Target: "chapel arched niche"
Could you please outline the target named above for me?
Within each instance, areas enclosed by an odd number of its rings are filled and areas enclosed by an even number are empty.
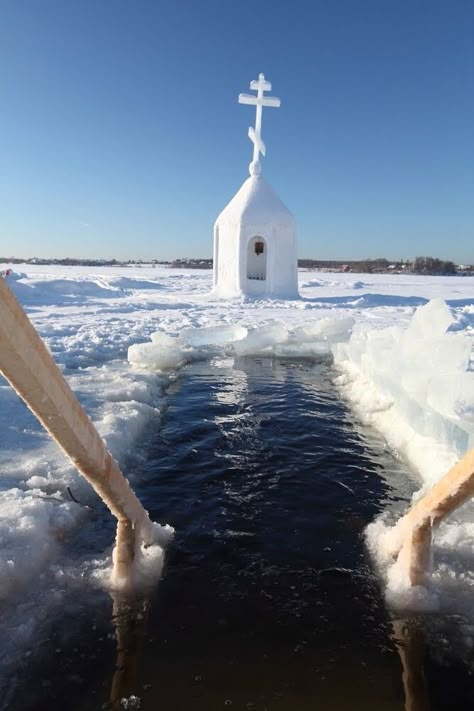
[[[265,281],[267,277],[267,244],[263,237],[256,235],[249,240],[247,251],[247,279],[261,281]]]

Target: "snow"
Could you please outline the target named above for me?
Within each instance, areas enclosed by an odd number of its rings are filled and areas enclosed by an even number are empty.
[[[263,176],[248,177],[236,194],[220,214],[218,221],[223,223],[239,221],[256,226],[262,223],[275,223],[280,226],[294,228],[294,218],[274,190]]]
[[[358,416],[380,430],[396,453],[405,459],[423,488],[436,481],[474,442],[474,372],[472,350],[474,334],[474,279],[470,277],[440,277],[299,272],[301,299],[242,298],[223,303],[212,294],[212,272],[147,266],[92,268],[26,265],[15,265],[8,281],[111,450],[133,482],[133,459],[146,455],[145,429],[152,424],[158,428],[168,385],[182,365],[196,359],[260,354],[334,360],[337,385]],[[56,579],[59,571],[71,576],[61,541],[75,533],[89,510],[70,499],[67,486],[81,503],[96,507],[97,498],[8,385],[0,379],[0,600],[12,609],[39,579]],[[441,525],[435,538],[434,553],[439,562],[432,575],[433,589],[420,594],[426,604],[470,603],[474,583],[474,563],[458,552],[474,547],[474,511],[469,504]],[[368,541],[378,567],[387,580],[389,600],[394,604],[406,604],[392,577],[396,576],[379,543],[382,532],[393,523],[393,512],[389,512],[369,530]],[[93,584],[110,568],[112,540],[109,548],[80,560],[74,577]],[[4,615],[2,630],[7,634],[14,613]],[[33,619],[21,639],[35,632]],[[162,565],[157,551],[150,565]]]

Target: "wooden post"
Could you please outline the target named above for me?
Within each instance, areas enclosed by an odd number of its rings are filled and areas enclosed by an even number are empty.
[[[397,560],[408,579],[410,585],[425,585],[428,574],[431,570],[431,551],[432,529],[430,517],[421,523],[413,526],[406,534]]]
[[[113,579],[119,583],[127,578],[133,564],[135,557],[136,536],[132,524],[129,520],[119,519],[117,525],[115,546],[113,553]]]
[[[114,555],[114,577],[122,579],[126,577],[136,549],[143,542],[148,544],[153,542],[153,524],[90,420],[79,403],[45,345],[3,278],[0,278],[0,371],[43,425],[89,482],[118,520],[117,540]]]
[[[388,533],[388,542],[391,546],[393,555],[398,555],[398,562],[405,573],[410,585],[421,585],[425,583],[430,563],[430,553],[432,530],[440,521],[451,513],[474,495],[474,449],[472,449],[443,477],[438,481],[426,495],[416,502]]]

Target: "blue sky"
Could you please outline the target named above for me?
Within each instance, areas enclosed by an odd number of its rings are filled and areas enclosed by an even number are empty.
[[[0,256],[159,258],[212,255],[212,223],[247,176],[252,149],[246,130],[254,119],[254,108],[237,104],[237,97],[261,71],[273,84],[272,94],[282,98],[282,108],[264,110],[263,137],[268,148],[262,171],[297,218],[300,257],[343,258],[436,256],[474,263],[474,2],[468,0],[287,0],[281,2],[238,0],[0,0]]]

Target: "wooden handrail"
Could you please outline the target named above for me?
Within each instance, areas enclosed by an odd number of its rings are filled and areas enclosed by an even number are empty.
[[[142,543],[149,544],[153,542],[153,524],[89,418],[79,403],[49,351],[5,281],[0,276],[0,371],[38,419],[96,491],[118,521],[114,560],[113,577],[118,584],[126,583],[137,547]]]
[[[394,556],[398,555],[398,561],[402,570],[405,574],[410,585],[424,585],[430,568],[431,550],[431,543],[433,527],[439,524],[442,520],[474,495],[474,449],[470,449],[462,459],[421,498],[411,508],[386,535],[386,543]]]

